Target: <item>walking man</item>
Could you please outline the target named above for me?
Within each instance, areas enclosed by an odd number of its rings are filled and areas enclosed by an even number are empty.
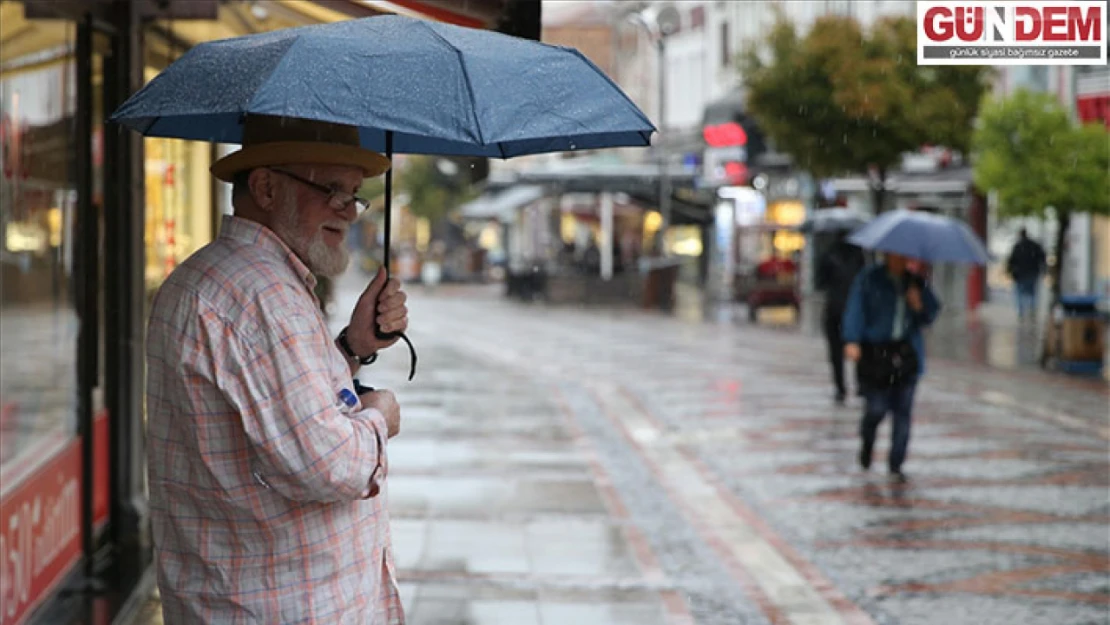
[[[1039,284],[1046,267],[1046,254],[1042,246],[1037,242],[1029,238],[1026,228],[1021,228],[1019,238],[1012,250],[1007,265],[1008,271],[1014,281],[1015,286],[1019,319],[1036,318],[1038,289]]]
[[[844,371],[844,343],[842,337],[842,320],[844,311],[854,279],[866,262],[862,249],[847,242],[846,233],[840,233],[836,242],[824,255],[818,267],[818,282],[825,291],[825,298],[823,314],[823,329],[828,345],[828,352],[835,389],[835,401],[839,404],[843,404],[847,395]]]
[[[931,325],[939,313],[940,303],[930,287],[923,279],[907,270],[908,258],[887,252],[883,264],[870,267],[861,272],[855,281],[848,299],[843,325],[846,358],[858,363],[858,373],[864,388],[866,404],[860,427],[861,443],[859,462],[865,470],[870,468],[877,429],[888,412],[892,415],[892,443],[887,467],[893,480],[903,483],[906,478],[902,468],[906,458],[910,434],[913,403],[918,382],[925,371],[925,356],[922,329]]]
[[[361,392],[351,376],[397,339],[378,340],[374,326],[388,333],[407,329],[407,307],[398,283],[379,272],[358,301],[347,328],[333,339],[314,293],[317,275],[336,277],[348,266],[347,232],[367,203],[355,195],[364,178],[381,174],[390,166],[386,157],[359,147],[357,127],[257,116],[245,119],[243,148],[212,165],[213,176],[233,184],[234,216],[224,217],[218,237],[179,266],[168,278],[153,301],[148,330],[147,389],[149,487],[157,579],[166,625],[233,623],[345,623],[401,625],[404,619],[396,585],[386,504],[387,440],[398,433],[401,415],[394,394],[384,390]]]

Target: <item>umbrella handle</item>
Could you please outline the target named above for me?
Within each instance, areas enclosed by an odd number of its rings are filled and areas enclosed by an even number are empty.
[[[390,276],[390,262],[391,216],[392,182],[393,132],[388,129],[385,133],[385,146],[386,156],[390,163],[390,167],[385,171],[384,189],[385,201],[383,233],[383,266],[386,272],[387,280]],[[414,346],[408,337],[402,332],[385,333],[376,321],[374,330],[376,338],[383,341],[400,338],[407,344],[410,354],[410,372],[408,377],[410,381],[414,378],[417,361],[417,357]]]
[[[379,327],[375,326],[375,336],[380,340],[388,340],[396,338],[400,338],[407,344],[410,355],[410,370],[408,380],[411,381],[414,377],[418,358],[414,347],[411,341],[404,332],[383,333]]]

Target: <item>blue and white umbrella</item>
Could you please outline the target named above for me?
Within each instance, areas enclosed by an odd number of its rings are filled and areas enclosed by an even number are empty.
[[[966,223],[941,215],[921,211],[897,210],[881,215],[857,230],[847,240],[865,249],[894,253],[932,263],[946,262],[985,265],[990,261],[990,256],[979,238]]]

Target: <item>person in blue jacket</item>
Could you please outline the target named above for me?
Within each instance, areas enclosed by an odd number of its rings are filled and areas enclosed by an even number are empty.
[[[842,326],[846,359],[859,363],[864,358],[874,358],[877,348],[898,345],[911,347],[917,363],[910,374],[887,380],[861,379],[866,405],[860,428],[861,442],[859,461],[864,470],[870,468],[877,429],[888,412],[893,415],[892,445],[888,460],[888,466],[892,479],[902,482],[906,479],[901,467],[905,461],[910,434],[912,407],[917,384],[925,369],[925,355],[922,329],[932,324],[941,309],[938,298],[925,281],[908,270],[909,258],[887,252],[883,263],[866,268],[856,277],[849,295]]]

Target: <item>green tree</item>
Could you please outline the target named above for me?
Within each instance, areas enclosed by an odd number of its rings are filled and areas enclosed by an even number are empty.
[[[821,178],[848,173],[874,174],[873,190],[876,213],[882,210],[887,173],[899,164],[902,155],[928,144],[943,145],[966,153],[979,103],[989,83],[990,70],[984,67],[960,66],[918,66],[916,60],[916,26],[913,18],[882,19],[866,32],[853,17],[823,16],[804,37],[781,14],[765,40],[745,50],[740,59],[741,76],[747,91],[747,107],[776,147],[792,156],[796,164]]]
[[[1007,98],[986,98],[973,139],[974,174],[976,185],[985,190],[993,190],[997,195],[1000,215],[1007,217],[1045,217],[1051,210],[1059,223],[1053,252],[1057,260],[1052,272],[1053,297],[1058,298],[1061,291],[1061,274],[1067,234],[1073,214],[1087,212],[1110,216],[1110,138],[1103,124],[1076,126],[1071,120],[1068,112],[1053,95],[1020,90]]]
[[[396,174],[395,191],[405,191],[409,196],[409,207],[414,215],[428,219],[433,225],[440,224],[451,211],[475,196],[474,188],[467,179],[456,171],[445,170],[438,157],[424,156],[413,156],[406,159],[403,167]]]

